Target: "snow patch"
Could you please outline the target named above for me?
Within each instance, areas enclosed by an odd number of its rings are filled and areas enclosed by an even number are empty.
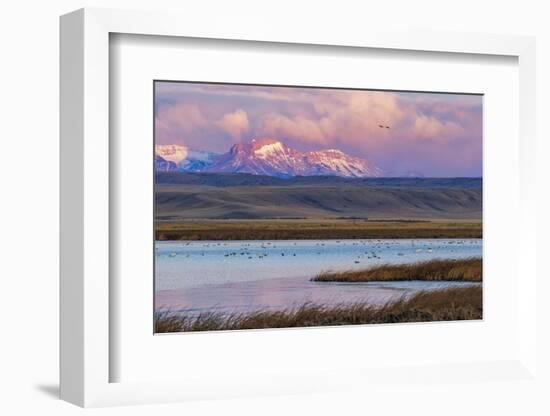
[[[254,151],[254,155],[260,158],[264,159],[268,157],[272,156],[275,154],[285,154],[285,150],[280,142],[274,142],[276,143],[267,144],[262,146]]]
[[[188,148],[184,146],[172,144],[173,145],[155,145],[155,153],[160,156],[164,159],[168,161],[173,162],[177,164],[188,157]]]

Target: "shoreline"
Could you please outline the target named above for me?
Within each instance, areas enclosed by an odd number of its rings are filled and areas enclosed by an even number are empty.
[[[469,287],[417,292],[409,298],[403,297],[380,306],[374,306],[363,303],[355,303],[330,306],[308,303],[296,308],[277,311],[264,311],[245,313],[224,314],[213,312],[207,312],[195,317],[165,312],[155,312],[155,333],[186,332],[231,330],[312,327],[392,323],[425,322],[469,320],[478,320],[483,318],[482,303],[482,289],[481,284]]]
[[[332,271],[325,271],[318,274],[310,280],[314,282],[336,282],[341,283],[345,282],[354,283],[379,282],[420,281],[463,282],[482,282],[482,257],[473,257],[475,258],[455,259],[436,259],[411,263],[393,264],[381,264],[358,270]]]

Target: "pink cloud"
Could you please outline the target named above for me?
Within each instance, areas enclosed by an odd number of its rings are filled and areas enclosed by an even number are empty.
[[[430,167],[437,167],[437,172],[444,171],[446,166],[454,166],[459,173],[461,163],[472,171],[481,169],[481,140],[482,136],[481,97],[455,94],[407,93],[377,91],[231,85],[185,84],[170,83],[157,89],[163,98],[156,119],[156,135],[160,143],[183,143],[216,151],[226,151],[232,143],[251,140],[256,137],[269,137],[289,142],[302,150],[312,150],[322,148],[340,148],[355,155],[370,159],[390,167],[402,164],[429,174]],[[453,156],[460,155],[459,161]]]
[[[464,134],[464,130],[461,126],[454,122],[443,122],[433,117],[428,117],[420,115],[414,119],[414,123],[410,128],[409,136],[417,139],[444,140],[451,140],[456,137],[458,137],[462,134]]]
[[[284,138],[298,140],[302,140],[311,143],[325,144],[326,142],[323,132],[318,123],[303,116],[298,116],[290,117],[276,113],[269,113],[261,117],[255,130],[257,136],[264,136],[276,138]]]
[[[180,141],[182,136],[191,134],[198,129],[208,126],[209,122],[197,105],[189,104],[177,104],[179,105],[164,106],[160,108],[155,119],[156,136],[160,143],[176,143]]]
[[[230,135],[235,141],[240,141],[244,133],[249,130],[250,126],[247,114],[243,109],[238,109],[231,113],[226,114],[216,123],[219,128]]]

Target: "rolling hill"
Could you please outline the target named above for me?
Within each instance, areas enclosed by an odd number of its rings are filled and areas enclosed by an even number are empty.
[[[393,186],[365,184],[360,183],[289,185],[285,186],[277,185],[213,186],[161,183],[156,185],[155,202],[157,219],[164,220],[207,219],[262,219],[285,218],[352,218],[385,219],[481,219],[482,209],[482,187],[467,188],[463,187],[426,186],[398,185],[398,181]]]

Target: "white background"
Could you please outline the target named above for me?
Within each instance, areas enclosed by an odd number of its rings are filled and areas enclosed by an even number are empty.
[[[541,214],[550,212],[548,201],[548,139],[550,131],[546,115],[550,113],[550,29],[543,1],[477,1],[463,0],[459,2],[421,1],[355,2],[341,0],[337,2],[285,2],[205,1],[186,4],[180,1],[67,1],[53,0],[49,2],[25,1],[3,4],[0,14],[1,64],[2,159],[0,164],[3,196],[0,210],[2,301],[2,341],[0,345],[0,411],[5,414],[41,413],[70,414],[83,411],[73,406],[56,400],[58,363],[58,38],[58,15],[83,6],[170,9],[196,14],[207,25],[212,13],[222,15],[238,24],[240,19],[269,18],[280,22],[282,31],[288,21],[301,23],[306,31],[308,25],[325,25],[328,31],[337,31],[339,25],[415,27],[449,30],[538,35],[538,104],[540,220],[539,236],[548,234],[549,222]],[[399,389],[399,385],[389,385],[375,396],[366,391],[361,395],[350,395],[345,392],[308,396],[278,397],[128,408],[93,410],[101,414],[251,414],[403,414],[467,414],[549,414],[549,405],[541,386],[534,390],[530,384],[486,383],[472,385],[460,382],[452,386],[435,384],[430,387]],[[548,353],[539,355],[540,366],[549,374]],[[539,319],[548,322],[548,306],[540,304]],[[550,350],[548,332],[540,334],[546,351]],[[537,289],[548,294],[549,286],[545,283]],[[541,255],[546,251],[541,239],[539,245]]]

